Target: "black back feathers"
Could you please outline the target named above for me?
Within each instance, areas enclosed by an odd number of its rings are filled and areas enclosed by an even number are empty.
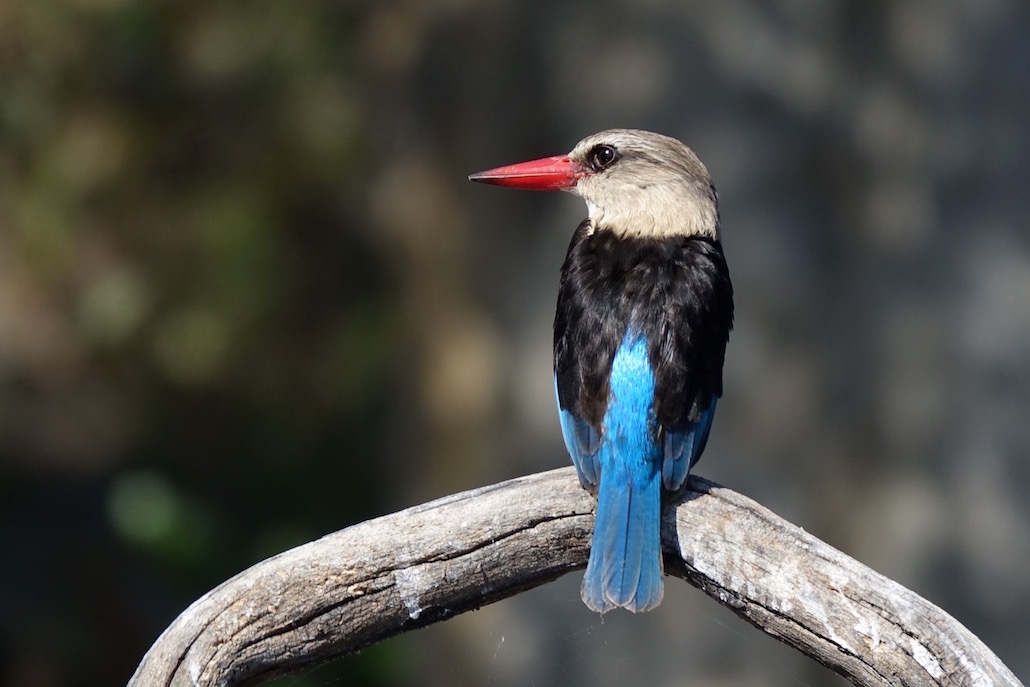
[[[614,356],[628,329],[645,336],[655,381],[655,416],[661,428],[674,429],[686,421],[696,422],[722,390],[722,369],[733,316],[732,285],[719,241],[702,236],[621,237],[610,231],[592,230],[588,219],[575,232],[563,266],[554,326],[554,362],[560,406],[600,431],[609,398],[608,380]]]

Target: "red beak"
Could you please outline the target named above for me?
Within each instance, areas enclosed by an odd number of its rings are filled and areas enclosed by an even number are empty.
[[[585,166],[573,161],[567,156],[555,156],[501,167],[469,175],[469,180],[485,183],[528,190],[549,191],[560,190],[574,187],[579,179],[586,175],[589,171]]]

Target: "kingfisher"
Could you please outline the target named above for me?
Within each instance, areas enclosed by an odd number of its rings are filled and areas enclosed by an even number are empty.
[[[588,609],[602,613],[621,607],[637,613],[654,609],[662,601],[661,501],[682,493],[689,471],[703,453],[723,386],[722,371],[733,315],[732,286],[721,243],[717,194],[706,168],[690,148],[674,138],[637,129],[610,129],[584,138],[570,153],[496,168],[469,176],[474,181],[529,190],[574,192],[585,201],[589,214],[575,230],[562,267],[554,325],[554,379],[562,434],[582,486],[597,497],[595,525],[581,596]]]

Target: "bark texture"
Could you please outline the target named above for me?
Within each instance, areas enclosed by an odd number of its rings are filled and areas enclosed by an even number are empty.
[[[204,595],[181,614],[149,650],[129,683],[130,687],[250,685],[320,664],[405,631],[415,629],[515,594],[586,565],[595,501],[580,487],[571,467],[464,492],[353,526],[258,563]],[[755,625],[860,685],[1019,686],[1020,682],[983,643],[944,611],[737,493],[694,476],[681,500],[664,508],[662,533],[666,572],[689,581]]]

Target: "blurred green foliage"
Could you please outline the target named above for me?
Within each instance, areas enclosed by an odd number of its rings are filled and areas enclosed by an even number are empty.
[[[717,187],[737,303],[719,415],[699,474],[727,483],[939,604],[966,624],[1019,673],[1028,663],[1030,430],[1030,207],[1030,17],[1020,0],[893,0],[888,2],[797,0],[560,0],[544,3],[456,0],[340,1],[0,0],[0,543],[0,687],[123,684],[162,628],[205,591],[259,559],[349,524],[440,495],[567,463],[554,415],[549,328],[563,250],[583,211],[577,199],[500,193],[466,183],[470,171],[567,150],[583,135],[612,126],[641,126],[682,138],[705,160]],[[392,642],[281,684],[680,684],[840,684],[803,657],[781,655],[690,588],[669,584],[664,606],[646,617],[589,616],[571,578]]]
[[[0,676],[2,685],[90,685],[122,683],[158,632],[199,592],[264,556],[381,510],[382,475],[368,465],[390,419],[386,403],[395,392],[399,353],[396,293],[380,244],[370,241],[364,204],[369,103],[355,48],[360,9],[348,3],[33,1],[4,2],[0,9],[0,436],[5,541],[25,543],[0,569],[4,603]],[[387,684],[359,658],[342,672],[352,684]]]

